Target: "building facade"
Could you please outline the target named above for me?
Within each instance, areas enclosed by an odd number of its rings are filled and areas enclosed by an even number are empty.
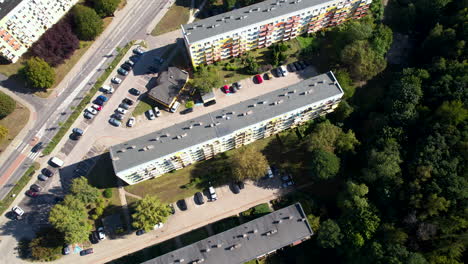
[[[120,178],[128,184],[134,184],[141,181],[159,176],[170,171],[177,170],[199,161],[210,159],[219,153],[249,144],[257,140],[271,136],[287,129],[296,127],[314,118],[332,112],[341,100],[343,92],[332,71],[302,81],[298,83],[263,95],[172,126],[132,140],[111,147],[110,152],[115,173]]]
[[[350,19],[357,19],[366,15],[372,0],[271,0],[267,0],[259,3],[182,26],[182,31],[187,49],[193,65],[208,64],[231,57],[236,57],[249,50],[266,47],[276,42],[286,41],[305,33],[312,33],[328,27],[336,26]]]
[[[31,47],[34,42],[38,40],[44,32],[51,27],[76,4],[79,0],[0,0],[0,56],[14,63]]]

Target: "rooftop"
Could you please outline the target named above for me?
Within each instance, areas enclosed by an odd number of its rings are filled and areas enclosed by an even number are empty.
[[[302,107],[343,93],[332,72],[328,72],[305,80],[295,84],[239,103],[171,126],[111,147],[110,152],[115,172],[118,173],[153,160],[207,141],[225,136],[245,127],[267,120]]]
[[[310,237],[313,233],[305,214],[300,204],[296,203],[231,229],[182,248],[176,250],[151,260],[144,262],[144,264],[194,263],[213,264],[241,264],[273,251]]]
[[[13,9],[20,3],[24,0],[0,0],[0,19],[2,19]]]
[[[237,30],[241,28],[256,24],[263,21],[276,17],[288,14],[302,11],[304,9],[317,5],[332,2],[334,0],[267,0],[259,3],[211,17],[190,24],[182,25],[182,28],[186,36],[189,43],[192,43],[221,34],[227,34],[231,31]],[[298,14],[290,14],[294,16]]]
[[[180,91],[184,86],[189,76],[187,72],[176,67],[168,67],[168,69],[159,73],[156,83],[156,86],[152,88],[148,93],[149,96],[169,106],[178,95]]]

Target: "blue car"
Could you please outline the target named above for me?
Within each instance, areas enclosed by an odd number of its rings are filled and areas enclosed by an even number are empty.
[[[108,100],[108,98],[107,97],[103,95],[99,95],[97,98],[97,100],[102,100],[100,101],[107,102]]]
[[[93,102],[96,104],[100,106],[103,106],[104,104],[104,102],[102,100],[98,99],[97,99]]]

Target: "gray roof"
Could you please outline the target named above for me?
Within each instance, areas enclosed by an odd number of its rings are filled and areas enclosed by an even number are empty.
[[[304,0],[300,1],[294,0],[267,0],[259,3],[211,17],[189,24],[182,25],[182,28],[186,35],[188,42],[192,43],[221,34],[225,34],[229,32],[240,28],[245,27],[276,17],[295,12],[301,12],[301,10],[317,5],[333,1],[327,0]]]
[[[180,263],[176,260],[185,260],[181,263],[196,263],[196,261],[203,259],[203,264],[241,264],[273,251],[284,247],[308,238],[314,234],[308,222],[305,214],[300,204],[296,203],[231,229],[176,250],[142,263],[147,264],[161,264]],[[204,252],[208,248],[209,252]],[[266,235],[272,231],[272,234]],[[220,244],[219,248],[216,246]]]
[[[0,19],[2,19],[13,9],[20,3],[24,0],[2,0],[4,1],[0,1]]]
[[[117,173],[133,167],[190,147],[194,145],[230,134],[240,129],[280,115],[321,100],[343,93],[331,71],[302,81],[293,85],[232,105],[175,125],[111,147],[110,152],[115,172]],[[249,111],[253,113],[246,115],[241,114]],[[283,101],[278,104],[272,104],[279,100]],[[218,124],[213,127],[209,124]]]
[[[148,95],[166,104],[167,105],[171,104],[174,99],[179,93],[187,81],[188,77],[188,73],[187,72],[176,67],[168,67],[168,69],[159,73],[156,83],[156,86],[150,89]]]
[[[213,91],[209,91],[211,92],[206,93],[201,96],[203,103],[205,103],[216,99],[215,95]]]

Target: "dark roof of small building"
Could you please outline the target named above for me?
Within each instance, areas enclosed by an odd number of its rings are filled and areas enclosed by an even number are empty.
[[[314,234],[308,222],[305,214],[300,204],[296,203],[261,217],[205,239],[145,262],[143,264],[151,264],[194,263],[213,264],[241,264],[276,250],[308,238]]]
[[[2,19],[13,9],[24,0],[2,0],[4,1],[0,1],[0,19]]]
[[[160,72],[156,82],[156,86],[150,89],[148,93],[149,96],[169,106],[177,96],[186,83],[188,79],[189,74],[187,72],[176,67],[167,67],[169,68],[165,71]]]
[[[297,15],[294,11],[300,13],[303,9],[322,4],[333,1],[329,0],[305,0],[301,1],[295,0],[266,0],[255,4],[218,15],[214,16],[189,24],[182,25],[182,29],[189,43],[192,43],[221,34],[225,34],[238,29],[256,24],[263,21],[288,14]]]
[[[302,81],[292,85],[241,102],[186,121],[181,122],[174,125],[110,147],[110,152],[115,172],[118,173],[137,166],[204,142],[225,136],[243,128],[263,121],[331,97],[344,94],[332,71]]]

